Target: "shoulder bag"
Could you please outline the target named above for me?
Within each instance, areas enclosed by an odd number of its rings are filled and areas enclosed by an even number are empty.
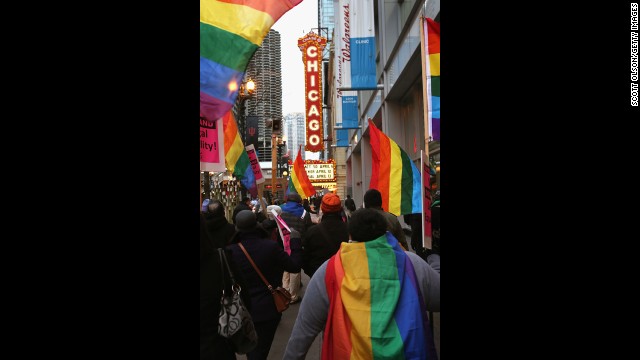
[[[245,354],[256,347],[258,343],[258,337],[250,314],[240,297],[241,288],[235,279],[228,262],[224,248],[218,248],[219,257],[220,257],[223,290],[220,302],[221,302],[218,325],[218,334],[223,337],[228,339],[235,352],[239,354]],[[231,281],[231,293],[226,293],[225,279],[227,273]]]
[[[277,311],[281,313],[286,310],[289,306],[291,301],[291,294],[285,289],[281,287],[274,288],[269,283],[255,264],[250,256],[242,244],[238,243],[239,246],[244,253],[251,264],[266,285],[273,296]]]

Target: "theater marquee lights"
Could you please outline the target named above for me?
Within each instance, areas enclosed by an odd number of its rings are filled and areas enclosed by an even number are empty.
[[[324,146],[323,141],[322,110],[322,56],[323,50],[327,43],[327,39],[313,32],[310,32],[303,37],[298,39],[298,46],[302,52],[302,58],[304,66],[305,75],[306,121],[306,140],[305,151],[318,152],[323,151]]]

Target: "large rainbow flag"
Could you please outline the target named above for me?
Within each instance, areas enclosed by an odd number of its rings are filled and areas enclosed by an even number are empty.
[[[404,150],[400,148],[397,144],[378,129],[373,122],[369,120],[370,143],[372,151],[372,174],[369,188],[377,189],[382,195],[382,208],[396,216],[422,212],[421,191],[421,174],[416,166]]]
[[[299,148],[298,154],[293,164],[293,166],[289,180],[286,193],[287,195],[292,192],[296,192],[300,195],[302,199],[308,198],[316,194],[316,191],[309,179],[304,166],[304,163],[301,156],[301,148]]]
[[[233,118],[232,111],[230,110],[223,116],[224,143],[225,159],[227,168],[237,177],[253,197],[257,196],[257,188],[255,176],[247,153],[240,136],[235,119]]]
[[[351,243],[342,243],[339,251],[328,261],[325,280],[330,306],[322,346],[322,360],[379,359],[437,359],[433,337],[426,314],[425,302],[421,293],[412,263],[395,238],[388,232],[377,239],[365,242]],[[380,266],[380,264],[393,264],[396,266]]]
[[[303,0],[200,0],[200,115],[209,120],[216,120],[225,114],[233,105],[238,95],[239,86],[242,82],[249,61],[255,52],[261,45],[264,38],[268,33],[270,29],[281,16],[301,2]]]
[[[434,141],[440,141],[440,24],[429,18],[425,18],[423,23],[425,38],[425,53],[427,61],[425,61],[426,67],[427,90],[428,112],[428,123],[430,127],[430,132]]]

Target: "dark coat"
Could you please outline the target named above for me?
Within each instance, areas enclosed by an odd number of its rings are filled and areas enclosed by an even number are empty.
[[[303,269],[308,276],[312,277],[315,272],[323,263],[337,252],[340,247],[342,242],[348,242],[349,238],[347,224],[343,222],[340,212],[336,213],[324,213],[320,223],[308,229],[303,245],[304,249],[303,254]],[[322,230],[326,230],[326,237]]]
[[[311,219],[311,214],[307,211],[302,219],[302,215],[304,210],[302,204],[293,202],[288,202],[281,206],[282,212],[280,216],[290,228],[296,229],[301,235],[302,240],[304,240],[306,236],[306,231],[314,225]]]
[[[218,217],[214,217],[209,214],[205,214],[206,224],[209,235],[213,243],[214,248],[223,247],[227,245],[235,232],[235,226],[229,223],[224,216]]]
[[[289,256],[277,243],[270,239],[263,229],[246,232],[238,232],[232,239],[232,244],[226,247],[231,250],[234,262],[243,275],[246,287],[241,290],[251,295],[251,315],[254,322],[260,322],[279,319],[282,315],[277,311],[272,295],[236,242],[241,242],[255,263],[269,283],[275,288],[282,285],[282,278],[284,270],[295,273],[300,272],[302,261],[302,246],[300,238],[291,238],[291,255]]]
[[[221,270],[218,252],[212,245],[212,242],[206,233],[205,220],[201,216],[200,261],[200,360],[225,359],[236,359],[235,354],[224,338],[218,335],[218,315],[220,308],[220,300],[222,293],[222,283]]]

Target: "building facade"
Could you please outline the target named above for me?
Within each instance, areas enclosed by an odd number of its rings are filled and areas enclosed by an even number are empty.
[[[254,80],[256,87],[255,93],[239,99],[234,108],[244,143],[247,144],[247,136],[253,135],[247,133],[247,119],[257,119],[257,149],[259,161],[264,162],[271,161],[271,128],[265,124],[268,119],[272,118],[282,119],[282,80],[281,57],[281,37],[278,31],[271,29],[250,61],[243,81]]]
[[[428,148],[430,156],[439,162],[439,144],[425,138],[425,123],[422,80],[422,69],[420,31],[420,16],[423,15],[439,22],[440,0],[412,1],[378,0],[372,2],[374,16],[376,55],[376,73],[378,90],[358,91],[358,115],[359,129],[348,130],[349,147],[328,147],[328,157],[336,159],[338,175],[342,173],[341,164],[345,168],[344,185],[338,177],[338,193],[351,194],[357,205],[362,204],[364,193],[368,190],[371,177],[371,164],[372,160],[367,120],[372,119],[376,126],[392,139],[409,155],[417,166],[420,161],[420,151]],[[342,123],[342,119],[336,119],[336,113],[332,111],[328,123],[328,132],[332,138],[336,138],[335,123]],[[336,101],[336,86],[334,81],[328,84],[331,93],[329,107],[333,107]],[[329,69],[329,77],[335,78],[338,68],[332,54]],[[330,51],[340,51],[332,42]],[[335,9],[339,9],[339,0],[334,0]],[[335,16],[335,21],[344,21],[342,16]],[[342,36],[335,33],[333,37]]]

